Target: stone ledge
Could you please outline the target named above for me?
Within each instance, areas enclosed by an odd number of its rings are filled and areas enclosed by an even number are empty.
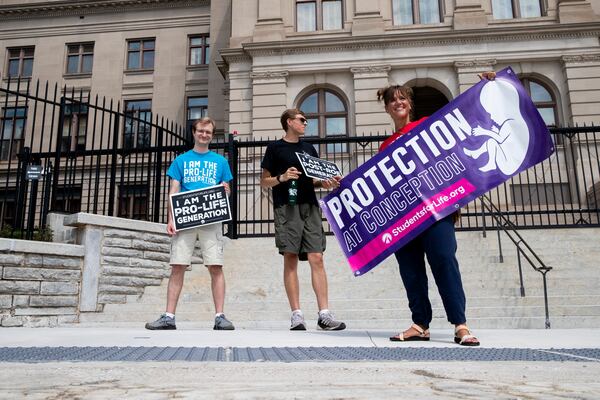
[[[73,256],[78,257],[84,257],[84,247],[81,245],[65,244],[14,239],[10,239],[0,238],[0,252],[33,253],[47,255]]]
[[[134,220],[124,218],[104,216],[86,213],[77,213],[65,217],[64,224],[66,226],[79,226],[90,225],[109,228],[118,228],[128,230],[141,231],[155,233],[166,234],[166,226],[165,224]]]

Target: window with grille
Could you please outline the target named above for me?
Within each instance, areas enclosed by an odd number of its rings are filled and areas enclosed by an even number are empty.
[[[71,44],[67,45],[66,74],[87,74],[92,73],[94,48],[94,43],[81,43],[79,44]]]
[[[308,123],[305,130],[305,137],[348,137],[348,119],[347,106],[340,96],[334,92],[328,89],[317,89],[304,96],[299,103],[299,107],[306,115]],[[332,143],[320,149],[320,153],[343,152],[347,151],[347,143]]]
[[[152,114],[151,112],[152,104],[152,100],[134,100],[134,101],[125,101],[125,115],[124,138],[123,146],[127,149],[138,148],[145,148],[150,146]]]
[[[124,184],[119,186],[119,198],[118,217],[140,220],[146,220],[148,216],[148,184]]]
[[[34,47],[23,47],[19,48],[10,48],[7,50],[8,54],[7,68],[6,69],[8,77],[23,78],[28,78],[32,76],[34,57]]]
[[[335,30],[343,28],[343,0],[296,0],[296,30],[299,32],[307,32],[321,30]]]
[[[127,43],[127,70],[149,69],[154,69],[155,51],[155,39],[130,40]]]
[[[502,19],[525,18],[539,17],[544,15],[543,3],[539,0],[492,0],[492,8],[494,19]]]
[[[204,65],[209,63],[210,55],[210,39],[208,35],[201,35],[199,36],[191,36],[189,39],[189,65]]]
[[[56,201],[53,210],[71,213],[76,213],[81,211],[81,205],[82,187],[79,185],[75,185],[73,186],[60,186],[56,188]]]
[[[9,160],[16,159],[17,155],[21,150],[24,142],[24,135],[27,112],[27,107],[8,107],[0,110],[0,127],[2,134],[0,144],[0,160],[4,161]]]
[[[196,120],[208,116],[208,98],[204,96],[200,96],[198,97],[188,97],[187,104],[187,126],[190,136],[192,131],[191,127],[192,123]]]
[[[442,22],[442,5],[440,0],[393,0],[392,5],[393,17],[394,25],[430,24]]]
[[[88,117],[88,106],[81,103],[65,104],[64,113],[63,129],[61,141],[61,151],[65,152],[72,151],[83,151],[86,147],[86,141]]]

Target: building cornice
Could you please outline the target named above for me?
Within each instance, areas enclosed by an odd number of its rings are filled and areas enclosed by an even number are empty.
[[[242,58],[245,52],[246,57],[310,53],[323,53],[353,51],[367,49],[444,46],[455,46],[467,44],[494,43],[525,41],[556,40],[591,38],[598,38],[600,34],[600,22],[580,24],[559,24],[530,27],[505,27],[489,28],[478,30],[461,31],[419,32],[407,32],[359,37],[344,37],[326,38],[322,37],[311,39],[304,38],[273,42],[244,43],[241,49],[230,53],[232,60]],[[223,49],[222,53],[230,62],[229,51],[234,49]]]
[[[562,57],[563,62],[568,63],[584,63],[591,62],[595,63],[600,62],[600,56],[599,52],[594,54],[589,54],[571,55],[567,55]]]
[[[68,35],[79,35],[118,32],[124,31],[153,30],[166,28],[197,27],[208,27],[210,23],[210,15],[201,15],[203,16],[193,15],[181,17],[135,20],[113,21],[84,25],[42,26],[19,30],[14,29],[0,29],[0,40],[5,39],[27,39],[39,37],[46,37]]]
[[[6,20],[11,19],[25,19],[45,17],[53,17],[96,14],[100,13],[113,12],[129,11],[133,9],[144,9],[193,7],[210,6],[210,0],[76,0],[70,1],[43,1],[25,4],[0,6],[0,19]]]

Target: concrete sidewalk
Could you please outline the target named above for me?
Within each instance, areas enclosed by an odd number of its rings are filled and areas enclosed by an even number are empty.
[[[148,331],[142,328],[0,328],[0,366],[0,399],[173,399],[223,399],[227,400],[290,399],[415,399],[419,398],[454,399],[575,399],[594,400],[600,398],[600,329],[500,330],[476,330],[483,346],[468,349],[452,342],[452,330],[434,330],[430,342],[394,343],[387,338],[396,332],[386,330],[348,330],[339,332],[268,330],[215,331],[198,328],[197,324],[181,324],[178,331]],[[192,355],[196,353],[221,355],[213,358],[169,357],[184,353]],[[336,360],[335,354],[368,356],[364,359]],[[281,360],[288,354],[309,354],[309,358]],[[10,360],[11,354],[34,354],[32,358]],[[146,354],[168,356],[157,358],[145,357]],[[79,357],[94,353],[100,357]],[[265,356],[252,359],[253,353]],[[68,359],[69,353],[78,357]],[[386,354],[396,356],[393,361]]]
[[[336,332],[329,332],[313,329],[305,331],[271,330],[255,330],[215,331],[207,329],[198,329],[197,325],[180,323],[177,331],[150,331],[143,328],[82,328],[78,327],[44,328],[8,328],[0,329],[0,347],[108,347],[112,346],[125,347],[129,346],[184,347],[320,347],[379,347],[462,348],[453,342],[453,333],[451,329],[432,330],[430,342],[391,343],[388,338],[398,332],[387,330],[348,330]],[[587,348],[600,349],[600,329],[498,329],[490,330],[482,329],[474,332],[481,342],[481,348],[513,348],[528,349],[573,348]]]

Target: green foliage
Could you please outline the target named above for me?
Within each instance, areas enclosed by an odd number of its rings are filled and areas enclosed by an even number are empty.
[[[33,240],[38,241],[48,242],[52,242],[53,238],[53,234],[51,229],[46,225],[46,226],[34,228],[33,236]],[[26,235],[26,231],[18,229],[14,229],[9,225],[5,225],[0,231],[0,237],[4,238],[21,239],[25,239]]]

